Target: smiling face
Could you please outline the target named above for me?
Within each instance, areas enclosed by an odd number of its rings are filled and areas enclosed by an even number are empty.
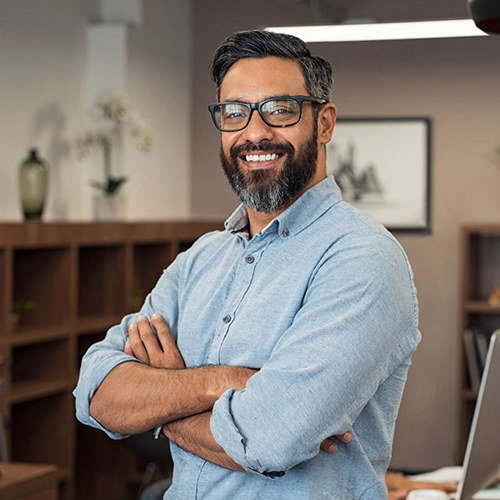
[[[312,104],[304,101],[301,120],[295,125],[283,128],[271,127],[264,122],[257,111],[254,112],[247,127],[237,132],[222,132],[221,147],[221,164],[233,188],[248,208],[257,212],[275,213],[284,209],[306,190],[325,177],[324,152],[320,151],[322,160],[318,165],[318,146],[324,143],[318,137],[318,121],[314,119]],[[271,97],[293,95],[307,95],[304,78],[299,64],[290,60],[273,57],[242,59],[233,65],[227,73],[221,85],[220,101],[239,101],[249,103],[255,103]]]

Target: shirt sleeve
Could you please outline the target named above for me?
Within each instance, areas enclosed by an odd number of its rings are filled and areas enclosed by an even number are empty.
[[[216,402],[211,419],[211,429],[215,439],[233,459],[250,473],[279,476],[297,464],[316,456],[321,442],[326,438],[352,429],[357,417],[384,382],[403,365],[407,371],[408,358],[420,339],[418,330],[416,297],[410,267],[400,247],[389,236],[377,235],[368,240],[359,238],[356,242],[334,244],[315,269],[302,305],[289,329],[283,333],[269,358],[258,373],[253,376],[243,391],[229,390]],[[396,407],[399,403],[403,381],[399,381]]]
[[[108,374],[118,365],[125,362],[139,362],[134,358],[126,355],[123,350],[128,337],[127,331],[130,324],[134,322],[139,314],[150,318],[154,312],[163,316],[170,328],[175,339],[176,337],[177,325],[179,257],[172,265],[164,271],[155,287],[147,297],[144,304],[138,313],[125,316],[119,325],[112,327],[103,340],[91,346],[83,357],[78,382],[73,394],[76,399],[76,417],[83,423],[102,430],[114,439],[119,439],[127,436],[109,431],[96,421],[90,414],[89,406],[92,398],[97,389]]]

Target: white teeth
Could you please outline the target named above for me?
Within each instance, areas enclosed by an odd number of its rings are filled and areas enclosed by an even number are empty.
[[[263,154],[259,155],[246,155],[244,159],[248,162],[261,162],[274,160],[279,156],[276,154]]]

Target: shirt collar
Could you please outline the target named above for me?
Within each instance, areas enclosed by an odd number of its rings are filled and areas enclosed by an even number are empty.
[[[328,209],[343,199],[339,188],[335,182],[333,177],[329,176],[303,193],[293,204],[275,218],[261,233],[266,233],[276,226],[281,237],[288,237],[292,235],[297,234],[313,222]],[[225,222],[225,226],[226,230],[235,234],[244,233],[248,235],[248,229],[249,225],[248,216],[245,206],[242,203]]]

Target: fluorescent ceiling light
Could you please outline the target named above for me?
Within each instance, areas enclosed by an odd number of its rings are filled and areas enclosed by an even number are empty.
[[[359,24],[329,25],[274,27],[265,28],[269,31],[294,35],[307,42],[342,42],[388,40],[468,37],[487,36],[487,34],[478,28],[471,19],[460,19],[458,20],[424,21],[381,23]]]

